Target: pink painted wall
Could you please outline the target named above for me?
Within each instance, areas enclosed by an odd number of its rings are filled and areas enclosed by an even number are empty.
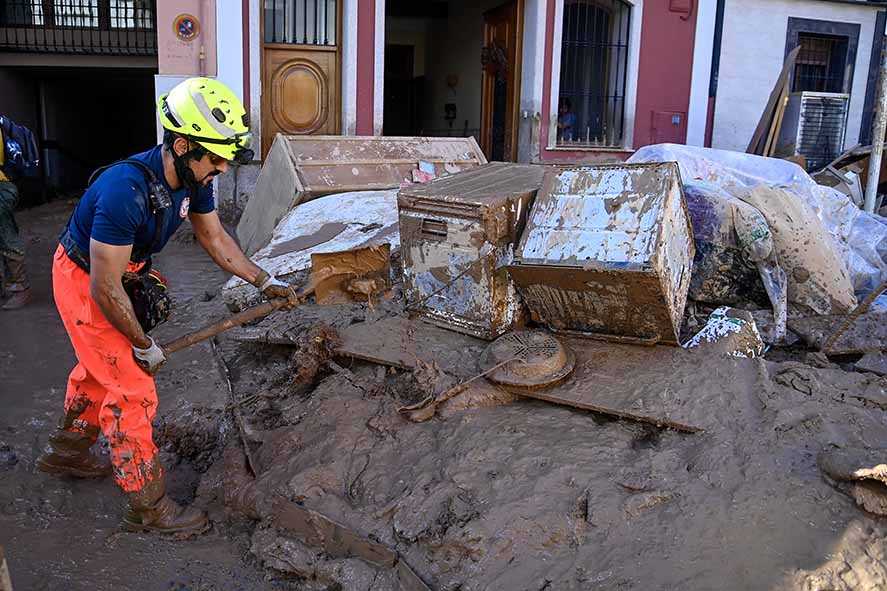
[[[163,1],[157,3],[158,67],[159,74],[198,76],[215,76],[217,72],[216,21],[216,0],[179,0],[175,2]],[[177,35],[174,25],[180,16],[192,18],[198,24],[198,33],[192,38],[182,38]]]
[[[639,63],[638,83],[633,148],[638,148],[659,141],[686,142],[686,117],[689,105],[696,18],[695,3],[702,0],[646,0],[644,4]],[[540,157],[545,162],[590,163],[624,160],[633,152],[624,150],[587,150],[567,151],[547,149],[550,112],[554,24],[556,0],[548,0],[546,22],[546,39],[544,52],[543,105],[540,139]],[[678,116],[679,125],[674,127],[672,116]]]
[[[375,0],[358,0],[357,19],[357,106],[355,129],[356,135],[374,135],[374,106],[375,26]]]
[[[684,143],[686,139],[686,121],[690,98],[696,19],[695,0],[649,0],[644,3],[633,148],[663,142]],[[670,6],[683,9],[679,12],[671,11]],[[679,122],[675,125],[673,115]]]

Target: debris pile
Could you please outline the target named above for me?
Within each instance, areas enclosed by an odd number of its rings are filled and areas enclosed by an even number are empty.
[[[436,160],[429,153],[415,159],[440,163],[420,176],[398,168],[387,191],[360,178],[329,182],[320,197],[303,189],[253,256],[277,275],[316,286],[316,301],[240,329],[225,350],[237,367],[238,440],[228,439],[225,451],[225,494],[230,511],[256,521],[251,550],[270,570],[298,577],[310,589],[624,588],[655,579],[664,588],[723,588],[723,572],[696,563],[729,564],[745,574],[734,588],[770,588],[789,568],[830,552],[832,525],[818,522],[826,497],[832,511],[849,515],[854,500],[869,513],[887,508],[879,448],[887,441],[883,307],[878,286],[887,278],[887,225],[881,217],[861,212],[846,194],[815,182],[793,162],[669,144],[639,149],[627,164],[567,167]],[[287,350],[289,383],[276,397],[249,398],[269,346]],[[241,308],[257,298],[252,286],[232,279],[222,292],[228,305]],[[748,524],[769,515],[779,523],[765,545],[745,543],[759,535]],[[372,246],[377,274],[357,282],[352,267],[368,267],[354,248]],[[305,143],[302,156],[289,158],[294,177],[306,186]],[[319,269],[336,267],[339,275],[320,289]],[[822,537],[803,548],[794,542],[799,534]],[[832,483],[849,496],[832,496]],[[380,157],[377,170],[393,170]]]

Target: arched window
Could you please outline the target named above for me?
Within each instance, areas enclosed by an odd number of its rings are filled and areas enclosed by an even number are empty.
[[[560,81],[558,108],[557,146],[596,147],[622,147],[625,121],[625,100],[629,45],[631,5],[622,0],[564,0]]]

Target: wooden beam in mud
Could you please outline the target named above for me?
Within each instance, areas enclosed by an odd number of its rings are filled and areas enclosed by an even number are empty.
[[[395,569],[401,591],[432,591],[424,582],[395,551],[382,544],[360,535],[346,526],[339,523],[322,514],[288,500],[278,495],[271,501],[271,522],[277,527],[293,534],[308,546],[321,549],[331,558],[344,558],[355,557],[379,567]]]
[[[11,577],[6,560],[4,550],[2,546],[0,546],[0,591],[13,591]]]
[[[485,341],[441,328],[419,320],[413,321],[405,317],[389,317],[378,321],[354,324],[339,332],[343,342],[336,350],[337,355],[353,358],[407,370],[415,369],[418,360],[428,363],[434,361],[441,370],[460,378],[466,378],[477,373],[477,360],[487,345]]]
[[[644,347],[611,344],[577,338],[563,339],[576,355],[576,366],[573,374],[562,383],[551,388],[536,391],[508,390],[521,396],[600,413],[619,418],[632,420],[689,433],[700,432],[704,429],[690,417],[693,407],[676,389],[670,387],[669,378],[676,364],[698,366],[700,356],[692,352],[668,346]]]

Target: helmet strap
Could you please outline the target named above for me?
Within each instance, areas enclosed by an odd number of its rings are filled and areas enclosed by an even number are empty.
[[[171,150],[173,156],[174,168],[179,179],[182,183],[192,194],[196,194],[200,187],[200,183],[196,178],[193,171],[188,164],[190,160],[198,160],[203,156],[198,156],[199,148],[194,148],[181,155],[176,154],[175,149]]]

